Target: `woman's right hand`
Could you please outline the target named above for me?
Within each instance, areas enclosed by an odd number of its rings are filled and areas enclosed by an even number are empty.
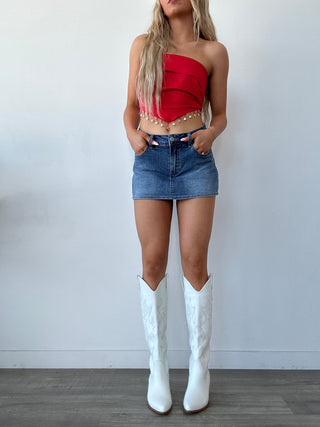
[[[139,155],[143,153],[147,148],[149,140],[149,135],[143,131],[141,130],[132,130],[128,136],[129,141],[135,153],[135,154]]]

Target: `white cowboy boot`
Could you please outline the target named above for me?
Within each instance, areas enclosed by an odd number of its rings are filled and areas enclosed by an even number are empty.
[[[199,412],[207,408],[209,401],[210,373],[208,369],[208,365],[210,353],[210,342],[212,330],[212,275],[210,274],[208,280],[200,291],[195,290],[188,280],[183,275],[184,295],[187,321],[189,332],[189,341],[191,352],[189,363],[189,372],[188,383],[183,402],[184,411],[188,413]]]
[[[139,275],[141,310],[146,340],[150,351],[150,357],[149,361],[150,373],[148,383],[148,389],[147,396],[148,406],[154,411],[160,414],[166,414],[172,409],[172,401],[169,382],[169,372],[167,354],[166,330],[167,324],[167,275],[165,275],[154,292],[145,281]]]

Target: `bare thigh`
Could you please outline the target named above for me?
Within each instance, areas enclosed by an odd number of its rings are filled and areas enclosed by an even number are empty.
[[[137,231],[141,246],[142,252],[143,274],[143,278],[149,285],[153,289],[155,289],[165,274],[167,264],[170,232],[172,215],[172,210],[173,204],[172,200],[135,199],[134,204],[135,218]]]
[[[177,212],[179,228],[179,239],[182,267],[185,276],[195,288],[199,291],[208,279],[207,266],[207,262],[208,248],[212,230],[215,202],[215,196],[210,197],[203,197],[181,200],[177,201]]]

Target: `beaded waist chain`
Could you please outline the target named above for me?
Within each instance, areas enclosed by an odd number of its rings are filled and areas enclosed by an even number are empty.
[[[146,114],[145,112],[140,111],[140,117],[151,121],[149,122],[153,123],[157,125],[160,124],[161,127],[166,127],[166,130],[170,131],[170,125],[174,126],[177,124],[175,123],[180,123],[189,119],[195,118],[197,117],[201,117],[201,112],[200,110],[196,110],[183,115],[170,122],[167,122],[155,116]]]

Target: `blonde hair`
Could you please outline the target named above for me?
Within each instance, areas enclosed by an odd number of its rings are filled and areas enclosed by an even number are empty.
[[[155,100],[158,116],[160,106],[161,92],[163,75],[162,66],[162,56],[167,50],[170,44],[173,45],[170,35],[171,30],[169,24],[168,19],[164,13],[159,0],[157,0],[153,10],[153,20],[147,32],[145,43],[141,53],[140,62],[140,68],[137,78],[136,87],[138,99],[143,103],[148,114],[152,114],[153,98],[155,94]],[[193,23],[194,37],[197,42],[201,38],[207,40],[216,41],[217,39],[214,25],[209,12],[209,0],[190,0],[193,10]],[[204,122],[208,124],[210,119],[208,89],[205,96],[202,113]]]

